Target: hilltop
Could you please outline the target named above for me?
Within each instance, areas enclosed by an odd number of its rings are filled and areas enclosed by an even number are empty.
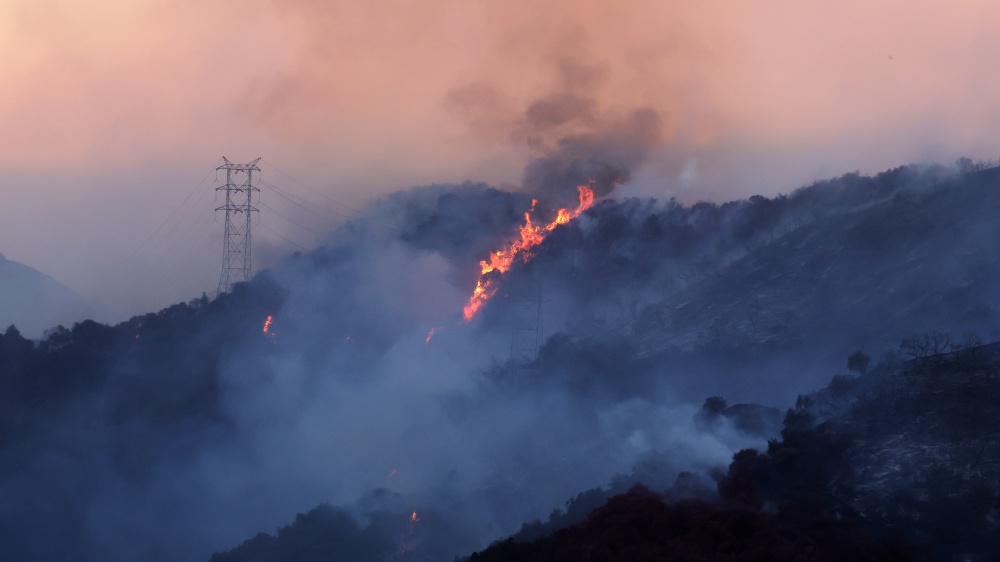
[[[7,259],[0,253],[0,326],[16,325],[20,331],[33,338],[40,338],[45,330],[52,328],[61,323],[67,323],[84,318],[93,311],[93,306],[83,297],[61,283],[29,266]]]

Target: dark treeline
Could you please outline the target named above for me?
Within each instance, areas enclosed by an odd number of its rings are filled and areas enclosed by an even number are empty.
[[[1000,414],[993,399],[1000,393],[1000,345],[956,345],[946,352],[913,348],[913,338],[906,338],[901,347],[902,355],[890,355],[870,371],[860,367],[861,375],[837,375],[826,389],[801,397],[786,416],[780,440],[772,440],[765,451],[745,450],[738,453],[718,489],[726,502],[750,508],[788,510],[865,520],[877,532],[896,531],[931,547],[946,559],[988,559],[1000,550],[1000,439]]]
[[[217,432],[217,439],[231,430],[220,400],[224,392],[219,374],[221,358],[237,347],[264,356],[270,343],[261,330],[262,317],[279,306],[282,298],[272,285],[262,281],[238,286],[232,293],[213,300],[204,297],[109,326],[87,320],[66,328],[58,326],[37,343],[24,338],[13,325],[0,336],[0,479],[8,502],[0,511],[0,558],[15,560],[98,559],[104,555],[94,550],[85,519],[95,500],[105,494],[109,476],[122,486],[146,486],[159,466],[197,455],[207,435]]]
[[[1000,549],[1000,451],[998,411],[993,401],[1000,393],[1000,343],[986,346],[951,343],[948,335],[938,332],[905,338],[898,352],[888,354],[869,371],[870,356],[860,351],[850,356],[848,366],[854,373],[835,376],[827,388],[801,397],[786,414],[780,438],[771,440],[765,450],[746,449],[737,453],[726,473],[717,475],[718,497],[692,502],[672,490],[659,494],[638,487],[583,516],[545,528],[545,533],[520,533],[470,557],[468,561],[560,560],[653,560],[990,560]],[[707,419],[724,414],[723,398],[708,399],[699,415]]]
[[[213,300],[203,297],[110,326],[87,320],[67,328],[59,326],[48,331],[44,339],[36,343],[23,337],[15,326],[10,326],[0,337],[0,363],[3,367],[3,376],[0,380],[0,422],[3,428],[3,443],[7,444],[25,436],[44,417],[57,416],[60,408],[85,395],[96,393],[108,399],[107,411],[121,424],[134,417],[165,425],[178,424],[189,418],[208,420],[218,419],[217,400],[219,393],[217,370],[221,354],[255,340],[259,350],[266,351],[269,339],[262,332],[262,320],[271,311],[280,309],[282,298],[279,292],[262,280],[256,283],[239,285],[234,292]]]
[[[915,546],[895,537],[872,537],[860,522],[817,515],[805,517],[735,508],[726,508],[710,502],[686,499],[673,501],[638,485],[626,493],[613,497],[604,505],[590,513],[584,522],[561,530],[551,535],[526,542],[510,539],[495,543],[488,548],[467,558],[467,562],[553,562],[563,560],[630,562],[642,560],[713,561],[746,562],[764,560],[779,562],[806,560],[825,562],[856,560],[914,562],[933,559]]]

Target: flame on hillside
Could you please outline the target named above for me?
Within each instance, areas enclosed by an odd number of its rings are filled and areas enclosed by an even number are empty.
[[[480,262],[481,272],[476,286],[463,310],[463,315],[466,322],[471,321],[480,307],[498,291],[500,276],[511,268],[516,258],[526,262],[532,257],[531,249],[541,243],[550,232],[560,225],[565,224],[578,216],[592,205],[594,200],[593,190],[586,186],[578,186],[579,196],[579,205],[574,209],[559,209],[554,220],[544,225],[535,225],[532,221],[532,215],[537,205],[537,200],[533,200],[531,208],[524,213],[525,223],[520,229],[520,237],[501,250],[491,253],[489,261],[484,260]]]

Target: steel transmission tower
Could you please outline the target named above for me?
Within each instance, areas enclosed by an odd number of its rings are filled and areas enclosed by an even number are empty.
[[[511,292],[513,319],[510,359],[512,363],[523,366],[534,362],[537,358],[542,335],[542,312],[543,302],[541,268],[536,266],[531,268],[515,282]]]
[[[217,291],[217,295],[230,291],[234,284],[251,280],[252,274],[252,251],[251,236],[252,214],[259,211],[253,205],[253,194],[260,191],[254,184],[254,172],[260,175],[260,168],[256,166],[260,157],[248,164],[235,164],[223,157],[224,164],[216,169],[226,171],[226,183],[215,190],[225,192],[225,204],[216,208],[216,211],[225,210],[225,229],[223,241],[223,252],[222,271]]]

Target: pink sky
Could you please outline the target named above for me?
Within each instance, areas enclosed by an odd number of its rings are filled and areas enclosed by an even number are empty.
[[[1000,157],[1000,36],[992,29],[1000,19],[997,2],[844,1],[840,2],[596,1],[445,0],[433,1],[95,1],[0,0],[0,252],[49,274],[110,308],[113,320],[214,291],[219,259],[207,242],[215,239],[211,176],[185,207],[181,204],[224,154],[238,163],[263,156],[265,180],[345,214],[370,199],[410,185],[471,179],[517,186],[526,162],[539,153],[525,142],[523,113],[531,102],[557,92],[585,93],[602,119],[642,107],[656,108],[664,120],[663,141],[620,194],[712,200],[789,191],[802,184],[851,171],[873,172],[907,163]],[[289,247],[285,239],[308,248],[317,236],[269,216],[269,231],[258,230],[260,266],[272,262]],[[278,169],[345,206],[336,205],[280,175]],[[574,121],[552,134],[572,133],[594,124]],[[308,222],[272,196],[269,202],[293,219]],[[309,221],[309,230],[322,231],[337,222]],[[181,220],[205,208],[199,219]]]

